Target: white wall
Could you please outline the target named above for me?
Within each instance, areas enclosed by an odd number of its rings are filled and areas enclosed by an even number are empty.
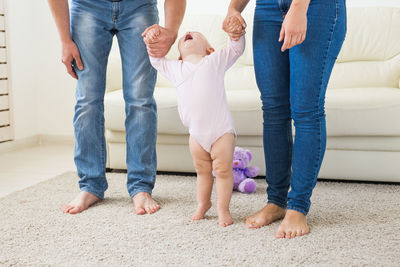
[[[33,14],[36,7],[34,1],[30,0],[12,0],[7,3],[8,16],[7,20],[8,28],[7,35],[8,41],[9,57],[8,61],[11,62],[11,74],[10,74],[13,98],[12,100],[13,104],[15,127],[15,139],[27,137],[38,133],[37,112],[37,88],[35,76],[36,76],[38,67],[33,60],[36,59],[35,51],[36,45],[35,39],[37,39],[35,32],[35,28],[32,22],[33,18]]]
[[[61,62],[61,49],[57,32],[46,1],[42,0],[7,0],[9,13],[8,18],[8,29],[12,69],[12,80],[15,126],[15,140],[38,134],[63,135],[73,136],[72,122],[74,102],[75,81],[66,73],[64,66]],[[188,0],[186,15],[204,13],[225,14],[229,0]],[[347,0],[348,6],[383,5],[400,7],[400,0]],[[252,12],[256,2],[252,0],[244,12]],[[163,12],[163,1],[159,0],[160,15]]]

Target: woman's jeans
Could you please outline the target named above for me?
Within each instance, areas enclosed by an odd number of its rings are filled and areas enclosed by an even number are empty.
[[[156,173],[156,146],[157,122],[156,105],[153,95],[156,78],[156,72],[152,67],[141,34],[148,26],[158,23],[158,13],[155,0],[125,0],[121,1],[101,0],[72,0],[71,12],[71,37],[78,47],[84,67],[82,71],[74,68],[79,78],[77,84],[75,114],[73,119],[75,138],[75,154],[74,158],[80,180],[79,185],[81,190],[89,192],[103,199],[108,185],[105,175],[106,163],[106,147],[104,133],[104,98],[106,82],[106,69],[113,36],[117,36],[122,61],[123,83],[123,96],[125,101],[127,157],[126,162],[128,171],[127,188],[131,197],[140,192],[146,192],[151,193],[154,186]]]
[[[265,158],[268,202],[289,209],[298,211],[306,215],[311,205],[310,198],[316,183],[326,146],[326,129],[324,105],[325,93],[332,69],[345,37],[346,29],[346,9],[344,0],[311,0],[307,15],[307,29],[305,41],[301,44],[283,52],[280,50],[283,43],[278,41],[283,20],[291,4],[291,0],[258,0],[256,6],[254,20],[253,40],[254,62],[256,79],[261,95],[263,114],[263,138]],[[291,123],[293,119],[295,129],[295,139],[293,143]]]

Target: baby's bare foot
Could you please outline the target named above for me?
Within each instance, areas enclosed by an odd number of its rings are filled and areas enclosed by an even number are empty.
[[[225,210],[227,211],[218,211],[218,215],[219,225],[223,227],[225,227],[229,225],[233,224],[233,220],[231,215],[229,211],[230,210]]]
[[[62,209],[64,213],[75,214],[79,213],[87,209],[96,202],[101,200],[100,198],[90,193],[85,191],[81,191],[77,196],[76,198],[72,200],[69,204],[64,205]]]
[[[307,220],[305,215],[297,211],[293,210],[288,210],[285,215],[284,219],[281,223],[276,234],[277,239],[278,238],[293,238],[297,236],[302,236],[309,233],[309,228],[307,224]]]
[[[271,224],[271,223],[284,217],[285,215],[285,209],[271,203],[269,203],[262,209],[253,215],[249,217],[247,217],[245,221],[246,225],[250,228],[258,228]]]
[[[210,200],[209,202],[205,204],[201,204],[199,203],[197,208],[195,212],[192,216],[191,219],[194,220],[200,220],[204,218],[206,212],[211,208],[212,204],[212,203]]]
[[[153,200],[151,195],[149,193],[145,192],[140,192],[135,195],[132,199],[132,200],[134,204],[135,213],[138,215],[142,215],[147,213],[150,214],[154,213],[160,209],[160,207],[157,203],[157,202]]]

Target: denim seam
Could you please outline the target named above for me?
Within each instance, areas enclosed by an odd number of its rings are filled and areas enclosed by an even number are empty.
[[[133,190],[131,194],[130,192],[130,198],[132,198],[137,194],[142,192],[149,193],[150,195],[152,194],[152,190],[150,189],[135,189],[137,190]]]
[[[337,0],[335,0],[335,17],[334,21],[330,30],[330,36],[328,41],[328,45],[326,49],[326,55],[325,60],[322,67],[322,72],[320,82],[319,94],[317,100],[317,110],[315,115],[319,115],[318,114],[320,108],[321,98],[321,90],[323,85],[323,81],[325,76],[326,68],[326,64],[328,59],[329,53],[329,49],[330,49],[333,37],[334,30],[337,22],[337,16],[338,18],[337,12],[338,9],[337,4]],[[322,152],[321,139],[321,134],[322,128],[321,121],[319,121],[319,134],[318,132],[319,145],[318,154],[315,160],[314,168],[313,173],[313,182],[317,177],[318,173],[317,172],[319,168],[318,167],[320,160]],[[292,204],[292,205],[288,206],[287,209],[292,209],[300,212],[306,215],[308,212],[309,207],[307,207],[307,210],[301,209]],[[312,193],[312,190],[310,194],[308,197],[310,198]]]
[[[303,209],[295,207],[296,206],[287,206],[286,209],[289,210],[294,210],[299,212],[305,215],[307,215],[308,212]]]
[[[82,191],[90,193],[100,198],[100,199],[104,199],[104,192],[102,193],[97,192],[99,191],[96,191],[92,190],[87,188],[89,187],[83,187],[85,188],[81,188],[80,191]]]
[[[105,130],[104,121],[104,101],[103,99],[102,117],[100,117],[101,127],[100,131],[101,131],[103,135],[103,139],[101,143],[101,148],[102,154],[101,152],[102,162],[102,167],[105,171],[106,167],[106,150],[105,143],[104,128]],[[106,46],[105,49],[103,49],[104,58],[107,58],[106,63],[108,66],[108,56],[106,51],[108,50]],[[103,78],[103,84],[106,84],[106,75],[104,75]],[[104,94],[106,92],[103,92],[103,96]],[[105,91],[105,88],[104,89]]]
[[[326,55],[322,70],[319,92],[317,103],[317,113],[319,112],[321,100],[321,90],[323,86],[323,82],[325,75],[326,69],[326,65],[328,58],[329,54],[329,50],[331,46],[332,41],[335,27],[337,22],[337,20],[338,14],[337,16],[338,9],[337,4],[337,0],[335,0],[335,18],[331,28],[330,34],[329,41],[326,51]],[[318,135],[319,141],[319,146],[318,155],[316,159],[314,170],[313,179],[315,179],[317,175],[318,165],[322,153],[321,138],[321,130],[322,124],[321,126],[321,121],[319,121],[319,131]]]
[[[267,204],[270,203],[274,204],[282,208],[286,208],[287,204],[284,204],[277,201],[272,200],[269,200],[268,199]]]

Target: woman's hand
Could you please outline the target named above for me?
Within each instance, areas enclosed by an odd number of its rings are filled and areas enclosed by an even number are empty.
[[[229,35],[232,40],[237,41],[245,32],[246,25],[245,21],[241,15],[239,11],[234,13],[228,14],[225,19],[222,27],[225,32]]]
[[[309,3],[309,0],[304,0],[298,1],[294,0],[291,5],[286,15],[282,25],[279,38],[279,42],[284,41],[281,50],[282,52],[293,47],[298,44],[300,44],[304,41],[306,37],[307,25],[307,11]]]
[[[147,47],[147,50],[150,56],[155,57],[164,57],[168,52],[175,41],[177,37],[177,33],[167,28],[162,27],[158,24],[154,24],[146,29],[142,34],[143,39]]]

